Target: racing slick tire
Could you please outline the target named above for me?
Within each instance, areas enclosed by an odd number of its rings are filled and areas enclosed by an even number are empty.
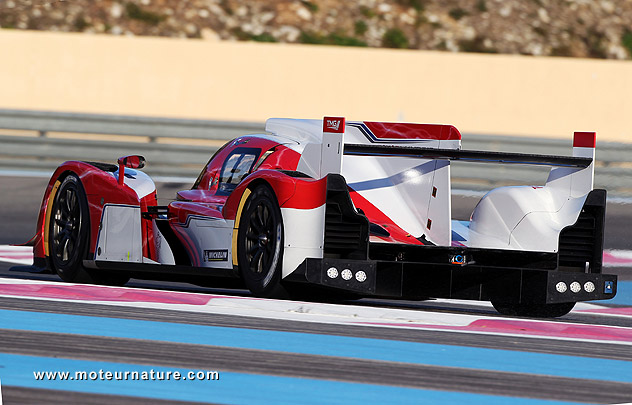
[[[51,218],[49,231],[49,246],[51,266],[63,281],[79,283],[94,283],[112,285],[124,285],[129,279],[128,275],[121,274],[112,274],[103,272],[89,271],[83,267],[83,260],[88,257],[90,223],[88,203],[85,191],[79,178],[74,174],[69,174],[63,180],[55,196],[51,209]]]
[[[492,301],[492,305],[500,314],[510,316],[520,316],[533,317],[550,318],[563,316],[569,313],[575,306],[575,302],[565,303],[543,304],[526,304],[504,303]]]
[[[245,204],[240,218],[237,241],[238,266],[242,277],[248,289],[256,296],[270,298],[287,298],[288,294],[285,288],[281,285],[281,278],[283,251],[283,223],[280,209],[274,192],[267,185],[257,185],[252,191]]]

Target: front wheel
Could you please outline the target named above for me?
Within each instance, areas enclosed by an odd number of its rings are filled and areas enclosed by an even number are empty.
[[[575,304],[574,302],[566,303],[542,304],[526,304],[504,303],[492,301],[492,305],[500,314],[510,316],[517,316],[538,317],[547,318],[560,317],[566,315],[574,308]]]
[[[73,173],[64,178],[55,196],[51,209],[51,220],[49,232],[49,247],[51,263],[53,267],[62,280],[69,282],[87,282],[91,281],[82,263],[87,254],[90,228],[88,206],[85,192],[79,178]]]
[[[79,178],[74,174],[69,174],[63,180],[54,199],[51,209],[51,222],[49,230],[49,247],[51,263],[54,270],[63,281],[79,283],[94,283],[108,285],[123,285],[130,279],[126,273],[114,273],[98,270],[88,270],[83,267],[83,260],[88,257],[88,252],[90,241],[90,223],[88,203],[85,191]]]
[[[244,206],[240,219],[237,241],[238,247],[237,251],[239,270],[248,289],[256,296],[272,298],[285,298],[289,295],[281,283],[281,278],[283,250],[283,224],[280,209],[273,191],[267,185],[259,185],[253,189]]]

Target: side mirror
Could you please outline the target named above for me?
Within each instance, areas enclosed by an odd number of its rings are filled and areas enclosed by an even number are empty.
[[[130,168],[136,169],[140,169],[144,167],[146,162],[144,157],[139,155],[132,155],[130,156],[121,157],[118,159],[119,169],[118,184],[122,186],[124,183],[125,167]]]
[[[124,167],[136,169],[140,169],[144,167],[146,161],[144,157],[142,156],[137,155],[133,155],[131,156],[127,156],[119,158],[118,161],[119,166],[123,165]]]

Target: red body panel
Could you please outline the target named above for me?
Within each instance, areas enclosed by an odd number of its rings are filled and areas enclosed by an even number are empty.
[[[360,208],[371,222],[381,226],[390,233],[390,237],[376,236],[386,242],[413,244],[422,245],[422,243],[397,225],[387,216],[370,202],[353,190],[349,189],[351,198],[354,204],[358,208]]]
[[[461,135],[457,128],[451,125],[425,124],[396,123],[370,122],[364,121],[364,124],[369,128],[376,138],[381,139],[423,139],[446,140],[461,140]]]
[[[262,180],[269,184],[274,191],[280,206],[283,206],[284,203],[291,198],[295,191],[295,184],[297,179],[289,176],[278,171],[272,170],[258,170],[247,177],[237,186],[227,199],[222,212],[225,219],[234,220],[242,195],[251,183],[258,180]]]
[[[177,192],[176,198],[180,201],[188,201],[204,203],[209,204],[222,205],[225,203],[227,196],[222,196],[216,195],[215,191],[211,190],[195,189],[189,190],[184,190]]]
[[[273,169],[274,170],[296,170],[301,156],[299,153],[283,145],[278,145],[273,153],[268,156],[260,165],[257,170]]]
[[[222,213],[217,209],[211,205],[203,203],[193,202],[176,201],[171,203],[169,206],[170,217],[176,220],[181,224],[185,224],[189,216],[194,215],[223,219]]]
[[[282,206],[283,208],[306,209],[312,209],[320,207],[326,203],[326,193],[327,179],[325,178],[319,180],[304,178],[298,178],[295,184],[296,190],[292,197],[287,200]]]
[[[142,236],[143,248],[143,255],[148,258],[155,260],[157,256],[154,240],[153,224],[151,219],[141,217]],[[141,212],[146,212],[148,206],[153,206],[157,205],[157,196],[155,192],[142,198],[140,202]]]

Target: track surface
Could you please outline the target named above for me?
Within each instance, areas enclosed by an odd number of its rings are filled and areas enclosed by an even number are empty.
[[[606,306],[584,305],[559,320],[542,322],[528,318],[502,318],[487,304],[447,301],[404,302],[381,300],[363,300],[339,305],[250,299],[246,291],[213,290],[184,284],[132,280],[126,289],[61,284],[55,275],[30,273],[0,261],[0,375],[3,405],[17,403],[106,403],[123,404],[207,402],[228,403],[518,403],[557,401],[604,403],[632,402],[632,300]],[[0,244],[26,241],[32,234],[46,179],[0,177],[1,192],[0,199]],[[219,370],[220,381],[35,381],[33,371],[101,370]],[[606,249],[632,249],[629,231],[632,227],[632,213],[628,205],[608,204]],[[466,218],[476,202],[475,198],[457,197],[453,200],[456,217]],[[183,185],[159,185],[159,197],[170,196]],[[629,268],[616,268],[622,279],[632,279]]]

